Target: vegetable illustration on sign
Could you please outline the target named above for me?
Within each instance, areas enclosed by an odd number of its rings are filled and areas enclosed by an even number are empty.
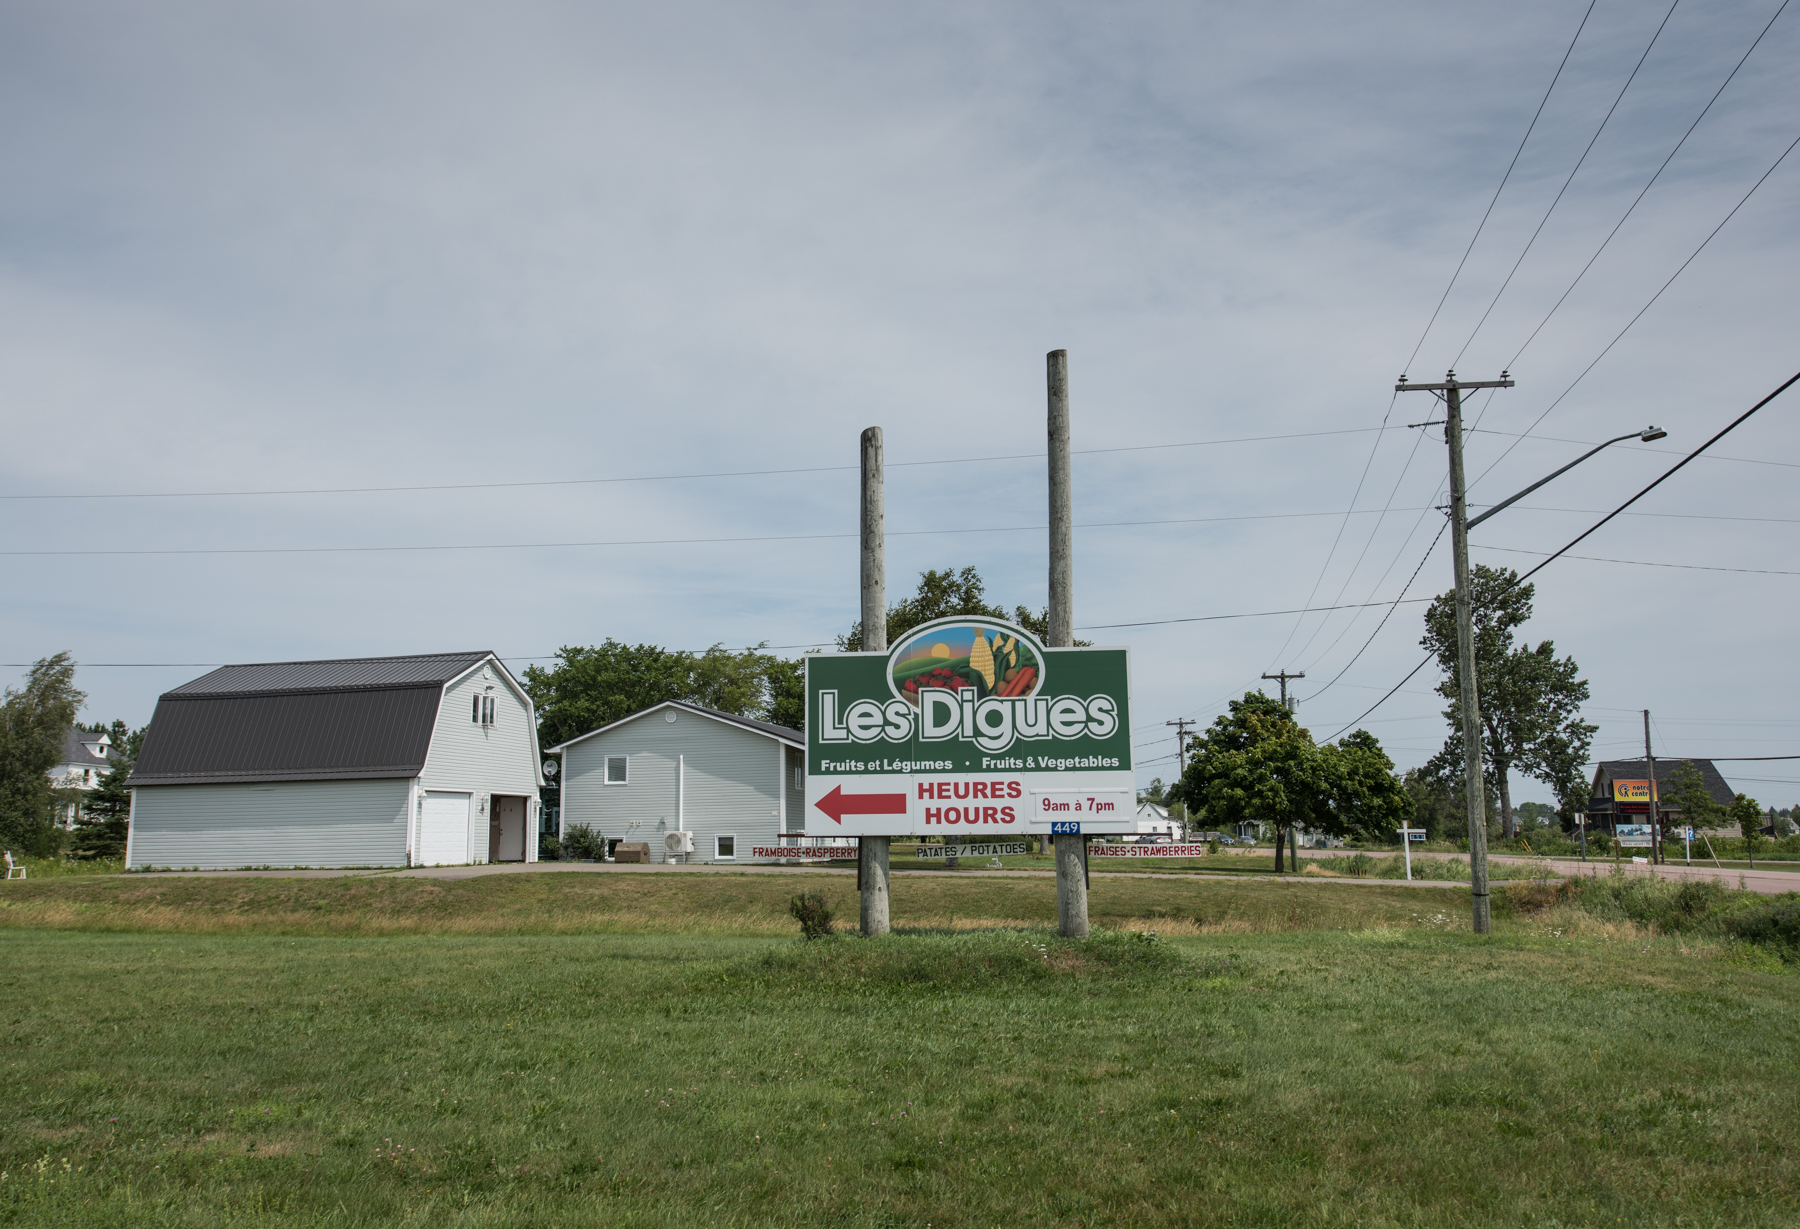
[[[994,621],[971,619],[966,622],[929,625],[904,642],[891,654],[891,683],[895,695],[918,709],[922,691],[933,688],[950,691],[974,689],[977,699],[1026,697],[1036,693],[1043,681],[1042,648],[1024,630]]]

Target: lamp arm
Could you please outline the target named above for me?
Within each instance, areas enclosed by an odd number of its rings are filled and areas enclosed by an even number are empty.
[[[1632,432],[1604,442],[1564,466],[1468,521],[1467,528],[1472,529],[1483,521],[1570,470],[1612,444],[1623,440],[1637,437],[1639,432]]]

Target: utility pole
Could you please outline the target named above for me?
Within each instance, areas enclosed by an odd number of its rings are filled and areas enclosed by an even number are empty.
[[[883,440],[881,427],[873,426],[861,433],[860,587],[862,652],[887,652],[884,540]],[[882,935],[890,931],[890,836],[860,836],[858,844],[858,871],[861,931],[866,938]]]
[[[1441,384],[1412,385],[1402,375],[1395,392],[1422,391],[1441,393],[1446,407],[1446,436],[1449,460],[1458,657],[1459,694],[1465,749],[1466,812],[1469,832],[1473,932],[1479,934],[1492,933],[1480,717],[1474,659],[1471,592],[1468,557],[1468,522],[1463,458],[1462,395],[1463,389],[1506,388],[1515,386],[1505,371],[1497,381],[1458,381],[1452,369]]]
[[[1073,647],[1072,508],[1070,457],[1070,415],[1067,350],[1058,349],[1047,353],[1047,410],[1049,525],[1048,626],[1047,648]],[[1062,937],[1085,938],[1089,933],[1087,878],[1087,835],[1054,838],[1059,930]]]
[[[1304,672],[1290,674],[1284,670],[1276,674],[1264,673],[1260,676],[1265,680],[1277,678],[1280,682],[1281,702],[1284,708],[1288,708],[1292,711],[1288,703],[1288,681],[1292,679],[1302,679],[1306,677]]]
[[[1165,726],[1172,726],[1177,729],[1179,774],[1178,782],[1185,778],[1185,739],[1189,736],[1187,727],[1198,724],[1196,720],[1183,718],[1165,722]],[[1183,803],[1182,829],[1184,841],[1192,836],[1188,829],[1186,810]]]
[[[1647,769],[1652,844],[1651,849],[1651,862],[1656,865],[1661,862],[1661,848],[1659,814],[1659,792],[1656,779],[1655,761],[1652,750],[1650,724],[1650,712],[1647,708],[1643,713],[1644,720],[1645,754]]]

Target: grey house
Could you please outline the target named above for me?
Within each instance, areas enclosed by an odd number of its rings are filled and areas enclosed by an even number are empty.
[[[127,866],[224,869],[248,866],[398,866],[535,860],[540,771],[534,708],[519,683],[490,652],[239,665],[220,668],[161,696],[131,778],[132,804]]]
[[[549,749],[563,755],[561,829],[585,824],[612,841],[648,842],[654,861],[717,862],[750,862],[755,846],[777,846],[781,834],[803,829],[805,743],[802,734],[789,728],[671,700]]]

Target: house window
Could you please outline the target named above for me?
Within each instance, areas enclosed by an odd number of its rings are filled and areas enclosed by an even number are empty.
[[[626,756],[606,756],[605,784],[624,784],[628,782],[628,760]]]
[[[721,860],[728,859],[735,859],[735,835],[718,835],[716,839],[716,858]]]
[[[805,786],[804,781],[804,766],[801,764],[795,764],[792,768],[792,772],[793,788],[797,791],[804,790]]]
[[[495,725],[495,700],[493,696],[478,694],[472,697],[472,723],[488,726]]]

